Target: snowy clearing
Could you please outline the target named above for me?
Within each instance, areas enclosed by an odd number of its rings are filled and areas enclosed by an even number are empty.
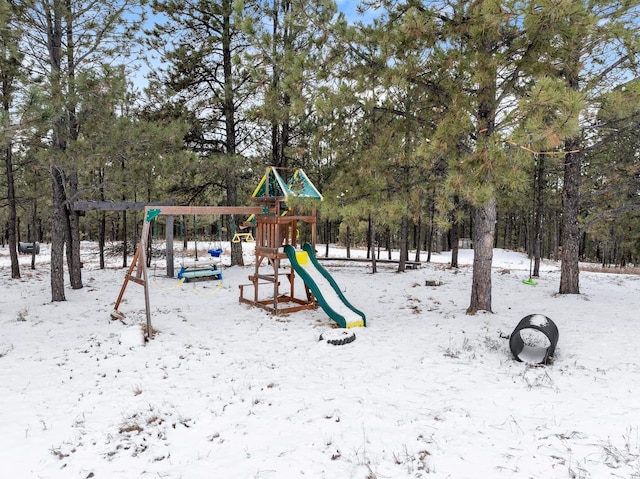
[[[66,290],[67,302],[51,303],[47,244],[42,246],[35,271],[29,268],[30,256],[21,256],[22,280],[9,280],[8,249],[0,249],[0,372],[2,477],[13,478],[352,478],[356,479],[413,478],[640,478],[640,356],[638,352],[640,296],[640,276],[581,273],[581,295],[558,296],[559,264],[545,262],[537,287],[521,283],[529,276],[529,260],[521,253],[494,251],[493,314],[465,315],[470,295],[472,251],[461,249],[459,270],[447,269],[448,254],[434,255],[434,262],[399,275],[393,265],[381,265],[374,276],[366,263],[323,261],[350,302],[367,315],[367,328],[355,328],[356,340],[338,347],[318,338],[336,325],[320,309],[276,317],[238,303],[238,284],[246,283],[253,266],[224,268],[223,280],[180,284],[151,267],[151,308],[156,337],[145,345],[140,326],[145,322],[143,288],[130,283],[120,309],[127,317],[121,322],[109,318],[124,278],[121,257],[109,258],[110,268],[100,271],[94,244],[83,245],[83,290]],[[550,317],[560,331],[553,364],[545,366],[514,361],[507,338],[521,319],[531,313]],[[253,261],[251,244],[244,244],[248,264]],[[332,246],[331,255],[344,255],[344,250]]]

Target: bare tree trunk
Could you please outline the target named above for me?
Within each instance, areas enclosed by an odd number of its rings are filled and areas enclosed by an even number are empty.
[[[69,207],[65,208],[69,219],[69,237],[70,241],[69,248],[69,255],[71,260],[68,265],[70,281],[72,289],[80,289],[83,287],[81,271],[80,240],[79,213]],[[68,176],[69,184],[68,182],[72,201],[76,197],[78,189],[78,173],[75,171]]]
[[[459,234],[460,228],[457,220],[456,219],[456,213],[460,205],[458,196],[454,196],[454,211],[452,217],[451,229],[450,233],[451,243],[451,261],[450,266],[453,268],[458,268],[459,238]]]
[[[64,209],[65,200],[64,189],[64,174],[60,168],[55,166],[51,166],[53,201],[52,209],[51,258],[51,289],[53,302],[62,301],[66,301],[64,290],[64,251],[66,232],[66,215]]]
[[[67,71],[66,75],[67,85],[66,105],[68,128],[68,140],[73,143],[77,142],[79,131],[79,125],[76,112],[77,108],[76,101],[77,95],[75,65],[76,67],[74,33],[73,6],[71,0],[64,0],[65,7],[64,12],[65,19]],[[68,240],[68,272],[72,289],[79,289],[83,288],[81,270],[80,247],[80,230],[79,213],[72,210],[67,204],[66,211],[69,231]],[[70,193],[66,199],[71,202],[75,201],[78,189],[78,171],[72,171],[67,177]]]
[[[233,164],[237,161],[236,154],[236,124],[235,120],[236,114],[232,57],[231,18],[233,11],[233,2],[229,0],[222,0],[222,7],[223,12],[222,21],[222,41],[224,88],[223,104],[225,128],[225,152],[229,157],[230,166],[226,170],[226,203],[230,206],[237,206],[237,175]],[[231,265],[244,265],[243,249],[242,242],[235,242],[231,241]],[[234,223],[230,229],[233,233],[239,231],[239,224],[233,215],[229,220]]]
[[[561,273],[559,294],[579,294],[579,264],[580,242],[580,230],[578,222],[579,210],[579,198],[580,176],[582,159],[580,135],[577,135],[565,141],[564,170],[564,176],[562,196]],[[581,52],[585,39],[577,38],[568,43],[568,55],[562,72],[568,88],[575,92],[580,91],[580,82],[579,73],[581,69]]]
[[[435,198],[434,198],[431,205],[429,213],[429,228],[427,244],[427,250],[428,254],[427,258],[427,262],[431,262],[431,257],[433,249],[433,241],[434,237],[435,225]],[[435,197],[435,190],[434,195]]]
[[[244,264],[242,241],[235,242],[231,241],[231,265],[237,265],[242,266]],[[231,205],[235,205],[237,198],[237,193],[236,178],[228,174],[226,191],[227,193],[227,204]],[[229,221],[233,223],[229,228],[231,233],[239,231],[239,224],[234,215],[230,215]]]
[[[542,232],[543,224],[544,202],[544,187],[545,183],[544,176],[544,155],[537,155],[537,160],[535,170],[535,180],[534,197],[535,201],[534,222],[533,260],[534,258],[533,277],[539,277],[540,271],[540,266],[542,250]]]
[[[279,2],[274,2],[272,12],[272,51],[272,68],[271,87],[274,92],[279,91],[280,77],[280,71],[281,67],[278,63],[278,48],[277,39],[282,35],[279,31],[279,15],[280,11]],[[280,129],[279,124],[276,118],[272,118],[271,123],[271,161],[273,166],[278,167],[284,167],[282,155],[283,147],[281,143],[282,139],[280,133]]]
[[[63,112],[59,111],[54,119],[52,145],[52,156],[50,166],[50,173],[52,177],[52,202],[51,255],[51,289],[53,302],[66,300],[64,292],[64,257],[65,243],[68,232],[68,220],[65,208],[66,197],[65,190],[65,176],[64,169],[56,164],[61,154],[66,150],[67,143],[66,118]],[[52,8],[45,13],[47,21],[47,37],[49,53],[50,72],[52,89],[51,93],[52,99],[60,105],[64,104],[64,97],[61,76],[62,34],[62,6],[59,0],[53,0]]]
[[[408,256],[408,218],[406,214],[401,217],[400,245],[400,254],[398,268],[398,272],[404,272],[406,269],[406,263]]]
[[[106,214],[103,210],[99,214],[98,240],[99,246],[99,253],[100,269],[105,269],[105,261],[104,254],[106,234]],[[104,170],[101,166],[98,172],[100,188],[100,198],[103,202],[105,200],[104,183]]]
[[[370,214],[369,219],[369,243],[371,246],[371,259],[372,273],[377,273],[377,263],[375,251],[375,238],[376,234],[375,229],[375,223],[373,218]]]
[[[8,211],[9,215],[7,225],[8,241],[11,263],[11,278],[18,279],[21,277],[17,251],[16,226],[17,220],[15,189],[13,171],[12,146],[10,142],[5,149],[5,162],[7,175],[8,203]]]
[[[38,221],[37,214],[37,198],[33,198],[32,217],[33,233],[32,237],[33,245],[31,257],[31,269],[35,271],[36,257],[37,250],[36,245],[39,240],[39,232],[37,226]]]
[[[387,259],[391,260],[392,258],[392,247],[391,232],[389,227],[387,226],[385,231],[386,241]]]
[[[417,225],[415,231],[415,238],[416,250],[414,260],[419,263],[420,259],[420,253],[422,237],[422,216],[419,216]],[[427,261],[430,261],[430,252],[428,252],[428,256]]]
[[[346,229],[346,257],[349,258],[351,257],[351,252],[350,248],[351,242],[351,230],[350,225],[347,224]]]
[[[366,242],[367,240],[367,248],[366,259],[370,259],[372,252],[373,249],[371,233],[372,223],[371,225],[372,219],[370,213],[368,217],[367,237]]]
[[[125,268],[127,267],[128,249],[128,237],[127,239],[128,234],[127,215],[127,211],[125,210],[122,215],[122,233],[123,255],[123,260],[122,267]]]
[[[580,231],[578,222],[579,206],[579,193],[581,161],[582,157],[579,151],[580,139],[576,137],[568,141],[565,146],[566,153],[565,158],[563,198],[562,232],[561,273],[559,294],[579,294],[579,259]]]
[[[471,300],[471,304],[467,310],[467,314],[474,314],[481,310],[492,312],[491,302],[492,298],[492,292],[491,271],[493,252],[493,244],[495,231],[496,213],[496,199],[492,198],[486,205],[480,207],[476,207],[474,213],[474,255],[472,285]]]
[[[106,232],[106,214],[103,210],[99,214],[98,236],[99,250],[99,265],[100,269],[105,269],[105,254]]]
[[[17,222],[17,207],[13,169],[13,147],[11,137],[7,137],[2,143],[4,156],[7,181],[7,199],[8,213],[7,236],[11,262],[11,278],[16,279],[21,278],[17,250],[16,226]],[[10,70],[8,71],[3,71],[0,84],[2,99],[2,112],[8,119],[12,104],[11,100],[13,92],[14,75],[15,71]],[[4,54],[7,49],[3,49],[3,56],[1,59],[5,64],[6,59]],[[15,59],[10,56],[9,60]]]
[[[329,257],[329,245],[331,238],[331,232],[330,227],[331,229],[331,224],[329,220],[327,220],[329,219],[325,220],[326,231],[325,238],[325,257]]]

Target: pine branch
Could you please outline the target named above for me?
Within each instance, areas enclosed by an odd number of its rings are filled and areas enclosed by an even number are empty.
[[[580,230],[581,234],[586,232],[596,223],[602,220],[610,219],[618,217],[626,213],[632,212],[640,210],[640,202],[635,203],[630,203],[624,204],[620,207],[607,210],[601,212],[589,220]]]

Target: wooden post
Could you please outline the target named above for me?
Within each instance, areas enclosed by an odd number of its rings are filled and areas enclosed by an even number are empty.
[[[139,248],[134,255],[134,257],[131,263],[125,276],[125,279],[122,286],[114,306],[114,310],[111,314],[112,319],[116,320],[125,318],[124,316],[118,309],[129,281],[134,279],[132,273],[137,264],[137,261],[139,253]]]
[[[167,215],[166,218],[166,273],[168,277],[173,278],[174,276],[174,240],[173,236],[174,224],[174,215]]]
[[[143,230],[138,250],[140,250],[139,259],[138,274],[141,280],[140,284],[142,284],[144,291],[147,329],[146,327],[146,337],[151,340],[153,336],[153,330],[151,322],[150,304],[148,284],[148,274],[146,258],[146,250],[151,221],[148,216],[147,208],[145,211],[145,217]]]

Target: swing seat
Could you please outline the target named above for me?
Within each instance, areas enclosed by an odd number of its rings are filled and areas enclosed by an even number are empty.
[[[223,251],[222,248],[221,248],[214,249],[209,249],[208,252],[211,256],[215,258],[219,258]]]
[[[210,267],[192,268],[182,267],[178,274],[178,278],[187,282],[191,280],[204,279],[215,279],[222,280],[222,271],[215,266]]]

